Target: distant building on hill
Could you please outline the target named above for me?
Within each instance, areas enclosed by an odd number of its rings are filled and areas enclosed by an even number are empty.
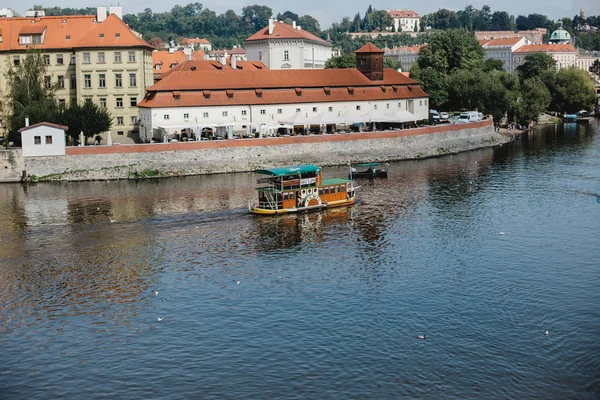
[[[289,69],[323,69],[327,60],[332,57],[333,44],[303,29],[294,22],[292,26],[269,18],[269,25],[246,39],[244,45],[248,61],[262,61],[270,70]]]
[[[506,39],[511,38],[525,38],[529,44],[534,44],[539,43],[540,45],[543,41],[543,36],[548,33],[546,28],[537,28],[534,30],[527,30],[514,32],[512,31],[475,31],[474,34],[477,39],[480,40]]]
[[[577,66],[576,60],[577,56],[577,50],[570,44],[533,44],[529,45],[525,45],[520,47],[513,52],[513,65],[514,70],[524,63],[526,55],[537,53],[544,53],[550,55],[556,62],[557,69],[565,68],[573,66]]]
[[[161,79],[163,74],[174,68],[178,65],[187,60],[203,60],[205,56],[205,52],[201,50],[193,51],[189,48],[185,48],[184,50],[176,50],[172,49],[166,50],[156,50],[152,52],[152,60],[154,79],[154,83]]]
[[[401,46],[387,49],[384,55],[386,58],[390,58],[395,61],[400,63],[402,71],[409,72],[411,67],[417,60],[419,56],[419,52],[421,48],[426,45],[419,45],[415,46]]]
[[[393,21],[393,31],[398,32],[416,32],[420,31],[420,19],[419,15],[415,12],[411,10],[405,9],[393,9],[388,11],[388,14],[392,17]]]
[[[484,50],[486,59],[494,59],[502,61],[505,70],[511,74],[514,70],[514,61],[513,52],[525,45],[529,43],[525,37],[514,37],[512,38],[504,38],[480,41]]]
[[[209,53],[212,49],[212,44],[207,39],[203,38],[184,38],[180,41],[179,45],[186,48],[190,48],[194,50],[202,50]]]

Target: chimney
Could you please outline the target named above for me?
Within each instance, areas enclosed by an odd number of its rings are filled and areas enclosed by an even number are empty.
[[[122,7],[120,6],[110,6],[109,9],[109,14],[115,14],[118,18],[122,20],[123,18]]]
[[[275,23],[273,18],[269,18],[268,34],[271,35],[273,34],[274,28]]]
[[[296,20],[292,21],[292,26],[295,30],[296,28],[296,21],[294,21]]]
[[[223,55],[219,57],[219,62],[224,66],[226,65],[226,61],[227,59],[225,55]]]
[[[29,117],[26,117],[25,120],[25,127],[28,127],[29,125]]]
[[[183,49],[183,52],[186,57],[186,60],[191,61],[192,59],[192,49],[187,47]]]
[[[175,49],[173,47],[169,47],[169,54],[174,54]]]
[[[103,22],[106,18],[107,14],[107,10],[106,7],[102,7],[101,6],[97,7],[97,15],[96,19],[98,23],[99,23]]]
[[[231,66],[233,70],[236,70],[237,68],[237,59],[236,57],[232,55],[231,60]]]

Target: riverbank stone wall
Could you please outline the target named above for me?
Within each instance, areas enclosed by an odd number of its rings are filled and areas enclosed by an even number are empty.
[[[348,164],[348,159],[355,163],[376,161],[380,162],[433,157],[503,144],[511,140],[495,131],[490,120],[479,123],[432,127],[410,130],[309,136],[184,143],[150,144],[145,145],[93,146],[67,149],[67,156],[25,158],[25,167],[30,181],[69,181],[92,180],[135,179],[250,171],[257,169],[309,163],[325,166]]]

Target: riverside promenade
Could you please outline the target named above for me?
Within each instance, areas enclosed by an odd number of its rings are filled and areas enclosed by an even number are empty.
[[[11,166],[16,171],[21,171],[21,176],[26,175],[28,181],[67,181],[152,178],[163,177],[251,171],[255,169],[303,163],[313,163],[323,166],[343,165],[349,162],[392,161],[434,157],[507,143],[511,138],[494,131],[491,119],[475,123],[431,126],[412,129],[332,134],[207,141],[101,146],[67,147],[65,156],[40,157],[23,157],[18,155],[12,158],[20,161],[23,167]]]

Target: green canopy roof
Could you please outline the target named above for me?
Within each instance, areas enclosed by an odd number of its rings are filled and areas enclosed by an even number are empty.
[[[302,165],[286,167],[277,168],[269,169],[264,169],[254,170],[255,173],[273,176],[282,176],[299,174],[316,173],[320,172],[320,167],[313,165],[308,164],[306,165]]]
[[[381,164],[377,162],[374,162],[370,163],[366,163],[356,164],[357,167],[375,167],[380,165]]]

